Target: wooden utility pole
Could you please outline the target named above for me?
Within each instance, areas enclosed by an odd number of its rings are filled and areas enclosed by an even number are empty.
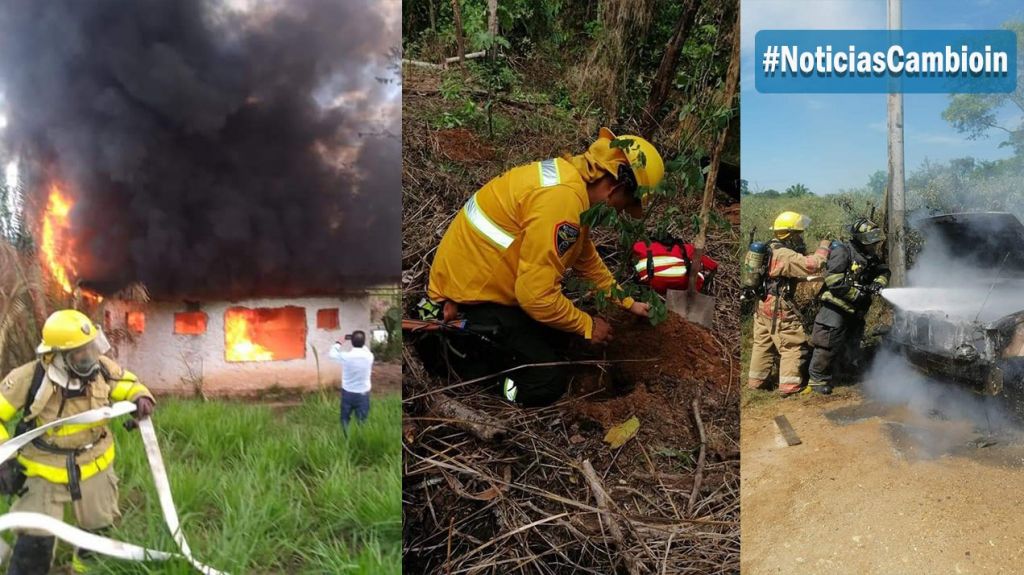
[[[887,207],[889,256],[888,261],[891,272],[891,286],[902,286],[906,285],[905,210],[904,141],[903,122],[903,97],[899,84],[890,84],[890,92],[887,96],[888,140],[888,203]],[[897,31],[902,29],[901,0],[888,0],[888,27],[890,31]]]

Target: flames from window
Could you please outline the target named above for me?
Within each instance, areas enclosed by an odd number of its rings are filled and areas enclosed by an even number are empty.
[[[305,357],[306,322],[304,309],[292,306],[277,308],[262,308],[252,309],[240,307],[229,308],[225,313],[224,319],[225,339],[225,359],[230,362],[263,361],[298,359]]]
[[[71,279],[78,276],[75,254],[76,245],[70,230],[70,216],[74,203],[70,195],[63,191],[58,184],[54,183],[50,186],[46,205],[41,222],[39,252],[43,265],[54,282],[67,294],[75,294],[76,288]],[[81,294],[88,299],[98,302],[103,300],[100,296],[86,290],[80,290]]]
[[[202,312],[180,312],[174,314],[174,333],[178,335],[200,335],[205,333],[207,329],[207,315]]]
[[[126,314],[125,322],[129,329],[134,332],[139,334],[144,333],[146,321],[145,313],[141,311],[129,311]]]

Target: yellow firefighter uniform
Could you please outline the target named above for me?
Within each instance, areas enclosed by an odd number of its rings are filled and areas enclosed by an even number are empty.
[[[520,307],[534,320],[562,331],[592,337],[593,319],[574,305],[561,291],[561,280],[567,268],[571,268],[606,293],[616,282],[600,258],[586,228],[580,224],[581,213],[590,208],[586,183],[575,163],[562,158],[554,158],[515,168],[490,181],[472,196],[447,230],[439,246],[430,271],[428,295],[434,301],[448,300],[463,304],[493,303]],[[635,302],[632,298],[624,298],[619,304],[628,309]]]
[[[27,492],[14,503],[12,510],[44,513],[59,519],[63,518],[63,503],[70,502],[74,478],[69,478],[69,470],[77,466],[82,497],[74,506],[79,525],[88,530],[108,527],[118,515],[117,502],[117,479],[111,466],[115,457],[113,434],[106,421],[93,423],[65,425],[51,430],[41,438],[23,449],[17,459],[25,469]],[[153,399],[152,394],[135,376],[104,355],[98,358],[102,367],[89,383],[77,391],[70,391],[50,378],[66,378],[65,372],[48,365],[39,391],[26,410],[26,420],[33,421],[39,426],[119,401],[136,401],[143,397]],[[24,406],[39,359],[12,370],[0,384],[0,420],[7,423]],[[9,436],[6,430],[0,425],[0,438],[6,440]]]
[[[772,251],[768,271],[768,294],[758,305],[754,319],[751,357],[748,377],[750,387],[760,387],[770,375],[776,356],[779,358],[779,390],[786,395],[801,390],[803,365],[808,360],[809,348],[799,312],[795,309],[792,297],[797,281],[816,274],[823,268],[829,254],[827,246],[820,246],[812,255],[804,255],[785,246],[777,240],[773,240],[770,245]]]

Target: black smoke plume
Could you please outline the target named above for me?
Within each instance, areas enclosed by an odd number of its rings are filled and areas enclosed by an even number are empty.
[[[400,121],[394,68],[400,18],[386,15],[399,4],[364,0],[7,0],[0,2],[0,90],[10,122],[3,135],[10,152],[20,156],[31,205],[44,206],[49,179],[58,177],[77,201],[71,221],[82,281],[107,291],[140,280],[157,296],[241,296],[332,292],[395,279],[400,275]]]

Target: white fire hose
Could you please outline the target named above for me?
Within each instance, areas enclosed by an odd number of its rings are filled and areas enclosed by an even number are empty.
[[[138,423],[150,469],[152,474],[166,525],[180,550],[180,554],[154,550],[119,541],[85,531],[44,514],[29,512],[13,512],[0,515],[0,531],[33,529],[43,531],[77,547],[120,559],[132,561],[164,560],[183,558],[204,575],[228,575],[193,559],[189,546],[180,528],[180,524],[155,431],[150,418],[145,418]],[[17,452],[50,429],[64,425],[94,423],[129,414],[137,410],[133,402],[121,401],[109,406],[95,409],[51,422],[13,438],[0,445],[0,464],[14,456]],[[0,553],[5,556],[10,553],[9,547],[0,539]]]

